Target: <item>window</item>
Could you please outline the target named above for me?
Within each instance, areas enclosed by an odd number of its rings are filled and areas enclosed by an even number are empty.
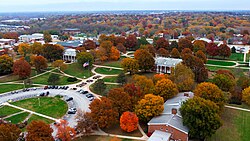
[[[163,128],[160,128],[160,130],[163,130]]]

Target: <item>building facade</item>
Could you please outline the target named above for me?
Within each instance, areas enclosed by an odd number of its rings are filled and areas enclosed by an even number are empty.
[[[182,59],[171,58],[161,57],[157,57],[155,58],[155,62],[156,72],[159,73],[170,74],[172,69],[173,68],[178,64],[182,62]]]

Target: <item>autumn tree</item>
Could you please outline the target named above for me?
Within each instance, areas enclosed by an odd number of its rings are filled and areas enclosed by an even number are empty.
[[[53,130],[50,126],[50,125],[45,123],[42,121],[32,121],[27,127],[27,133],[28,133],[26,137],[26,140],[29,141],[44,141],[42,140],[50,141],[54,141],[53,137],[52,136]]]
[[[133,113],[128,111],[126,112],[125,112],[121,115],[120,120],[120,125],[121,129],[127,132],[132,132],[136,130],[137,130],[138,126],[138,117]]]
[[[172,41],[170,45],[170,47],[168,51],[170,52],[173,48],[179,49],[178,48],[178,43],[176,41]]]
[[[163,48],[159,48],[161,49],[158,49],[157,54],[159,56],[165,57],[169,57],[170,53],[168,52],[169,51]]]
[[[18,45],[18,53],[22,55],[24,57],[28,56],[26,55],[29,54],[31,53],[31,48],[29,44],[25,43],[22,43]]]
[[[135,51],[134,56],[137,61],[138,59],[139,69],[146,71],[149,70],[153,67],[155,62],[153,57],[152,54],[150,54],[147,50],[141,49],[139,49]]]
[[[181,53],[181,56],[183,56],[187,54],[193,54],[193,52],[188,48],[184,48]]]
[[[83,47],[87,50],[95,49],[96,47],[96,43],[94,41],[90,40],[86,40],[83,44]]]
[[[58,68],[58,69],[63,71],[67,69],[67,65],[65,64],[63,60],[57,60],[53,62],[52,65],[53,67]]]
[[[188,49],[193,50],[193,45],[191,41],[187,39],[183,38],[181,38],[180,40],[179,38],[178,47],[178,51],[180,52],[185,48],[190,48]]]
[[[114,46],[118,46],[120,44],[124,46],[126,40],[125,37],[119,36],[118,35],[115,39],[114,44]]]
[[[76,130],[84,135],[88,135],[92,133],[94,130],[95,128],[96,130],[96,124],[93,120],[90,115],[90,113],[82,111],[78,111],[77,113],[76,120],[77,118],[77,123]]]
[[[192,70],[188,67],[181,63],[177,65],[176,66],[173,71],[175,73],[171,73],[170,77],[169,77],[177,86],[179,91],[189,91],[193,90],[195,83],[194,78],[195,76]]]
[[[101,97],[101,99],[95,99],[91,104],[90,102],[89,108],[91,111],[90,115],[93,120],[98,124],[100,128],[104,128],[109,127],[117,123],[118,122],[118,118],[119,114],[116,109],[112,108],[114,107],[111,100],[105,97]]]
[[[21,131],[15,124],[5,123],[0,123],[0,140],[3,141],[17,141],[17,139],[18,139],[21,132]]]
[[[205,54],[200,50],[198,50],[195,54],[196,57],[200,58],[203,62],[205,65],[207,62],[207,58]]]
[[[248,104],[249,106],[250,104],[250,87],[245,88],[242,92],[242,100]]]
[[[131,99],[131,103],[133,104],[131,104],[133,111],[135,107],[136,104],[137,106],[137,102],[141,99],[143,95],[141,90],[139,86],[134,85],[133,83],[128,83],[130,84],[126,84],[123,86],[124,92],[128,93]]]
[[[69,126],[67,121],[65,120],[60,120],[60,123],[56,125],[57,129],[57,133],[56,136],[57,138],[62,140],[63,141],[71,141],[71,138],[74,138],[76,134],[75,130]]]
[[[44,39],[45,43],[47,43],[52,42],[52,39],[51,34],[47,31],[46,31],[42,34],[44,34]]]
[[[183,124],[189,128],[189,136],[194,138],[198,138],[202,140],[203,140],[208,137],[211,137],[216,131],[218,129],[222,126],[222,121],[218,113],[219,111],[219,107],[213,102],[209,100],[206,100],[202,98],[198,97],[194,97],[194,98],[188,100],[182,105],[180,109],[182,117],[183,117]]]
[[[141,75],[134,75],[133,77],[133,81],[136,86],[140,87],[141,90],[143,94],[153,93],[154,89],[154,85],[153,81],[145,76]]]
[[[206,51],[208,55],[213,57],[219,55],[218,48],[218,46],[214,43],[208,43],[206,47]]]
[[[228,92],[233,90],[236,84],[235,80],[231,77],[227,75],[223,74],[216,74],[211,81],[213,83],[218,86],[221,90]]]
[[[174,58],[180,58],[180,52],[175,48],[173,48],[170,54],[171,57]]]
[[[221,44],[218,48],[218,55],[224,57],[224,60],[226,57],[230,57],[231,55],[231,51],[229,47],[225,44]]]
[[[157,40],[156,41],[154,44],[156,49],[157,50],[161,48],[163,48],[169,50],[169,42],[163,37],[162,37]]]
[[[93,85],[93,90],[99,93],[99,94],[103,93],[106,89],[107,85],[106,87],[106,84],[105,84],[103,79],[98,79]]]
[[[155,84],[159,81],[163,79],[168,79],[168,75],[166,74],[155,74],[152,79],[154,84]]]
[[[195,40],[193,44],[194,48],[193,51],[196,52],[200,50],[204,53],[206,53],[206,42],[202,40],[196,40],[196,42]]]
[[[7,74],[12,72],[13,60],[12,58],[7,55],[4,55],[0,56],[0,74]]]
[[[120,53],[118,49],[117,51],[117,48],[113,46],[111,48],[110,56],[110,60],[115,61],[119,60],[120,58]]]
[[[14,75],[18,75],[21,79],[29,77],[31,73],[31,68],[30,64],[26,61],[25,62],[24,58],[20,58],[22,59],[17,60],[14,62],[12,70],[13,70]]]
[[[171,80],[167,79],[164,79],[160,80],[156,83],[154,91],[155,96],[156,95],[158,95],[164,98],[165,101],[177,95],[178,93],[178,89],[175,83],[174,84]]]
[[[194,91],[193,91],[195,96],[197,96],[203,98],[207,100],[210,100],[216,103],[220,108],[221,109],[222,109],[224,105],[226,100],[223,92],[219,88],[219,87],[214,84],[213,84],[209,82],[204,82],[199,84],[198,84]]]
[[[144,49],[148,51],[153,57],[155,57],[156,51],[156,50],[152,45],[148,44],[146,45],[142,45],[141,44],[140,49]]]
[[[111,48],[113,47],[113,43],[110,41],[103,41],[100,45],[99,52],[100,50],[100,58],[106,58],[106,60],[102,59],[101,60],[105,61],[109,59],[111,55]]]
[[[136,36],[131,34],[131,35],[128,36],[125,41],[125,46],[127,49],[128,50],[135,50],[138,43]]]
[[[132,110],[131,109],[131,99],[128,93],[125,92],[123,88],[113,88],[115,89],[111,89],[108,93],[108,97],[113,103],[113,107],[118,110],[119,116],[121,116],[123,112],[128,111]]]
[[[139,119],[146,122],[150,120],[151,118],[159,115],[163,112],[164,108],[164,99],[162,97],[153,95],[154,94],[146,94],[143,99],[141,99],[135,107],[135,112]]]
[[[57,60],[61,59],[63,55],[64,49],[64,47],[60,45],[56,44],[57,45],[49,44],[44,44],[44,52],[43,56],[48,60],[51,62]]]
[[[132,58],[124,58],[121,63],[121,65],[125,72],[129,72],[131,74],[129,75],[137,73],[139,69],[139,64],[137,60]]]
[[[87,52],[80,52],[82,53],[78,53],[76,57],[77,59],[78,64],[82,66],[83,66],[84,63],[89,63],[90,68],[91,67],[94,61],[94,58],[91,53]]]
[[[237,83],[237,87],[238,85],[241,89],[245,90],[244,89],[250,86],[250,78],[246,76],[243,76],[239,77],[236,83]]]
[[[229,70],[223,69],[219,69],[221,70],[217,70],[216,73],[217,74],[223,74],[228,76],[232,78],[233,79],[235,79],[235,77],[233,73]]]
[[[45,69],[47,69],[48,65],[47,64],[47,59],[42,56],[35,56],[33,60],[32,58],[32,63],[35,67],[38,72],[40,72]]]
[[[6,39],[15,39],[15,41],[18,41],[20,39],[18,38],[19,36],[17,32],[8,32],[4,34],[3,33],[3,38]]]
[[[31,52],[34,54],[38,55],[42,55],[44,50],[44,46],[40,43],[38,42],[34,42],[31,46]]]
[[[120,52],[125,53],[126,53],[126,48],[123,44],[119,43],[116,47]]]

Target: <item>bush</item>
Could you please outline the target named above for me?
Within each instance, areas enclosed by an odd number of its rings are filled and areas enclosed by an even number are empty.
[[[77,78],[73,77],[69,77],[68,79],[67,77],[67,82],[73,82],[77,81]]]

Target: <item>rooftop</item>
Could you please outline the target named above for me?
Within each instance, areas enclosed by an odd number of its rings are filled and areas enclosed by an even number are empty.
[[[169,141],[171,134],[169,133],[164,132],[157,130],[155,131],[154,132],[150,137],[148,140],[149,141]]]
[[[155,60],[155,64],[160,66],[173,67],[182,62],[182,59],[171,58],[161,57],[157,57]]]
[[[76,48],[82,45],[82,41],[78,40],[74,40],[76,41],[69,41],[61,42],[57,42],[57,44],[62,45],[64,47],[71,47]]]

